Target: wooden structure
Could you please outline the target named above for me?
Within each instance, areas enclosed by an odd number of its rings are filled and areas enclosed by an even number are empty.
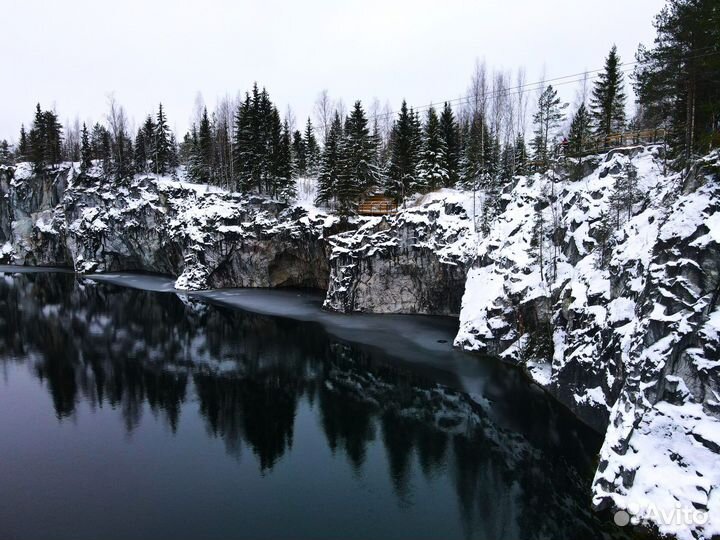
[[[391,215],[396,213],[398,208],[397,203],[394,199],[381,194],[372,194],[364,197],[358,205],[358,211],[359,215],[372,216]]]
[[[601,136],[593,138],[584,145],[583,153],[599,152],[606,149],[620,146],[633,145],[644,143],[654,143],[664,141],[666,136],[666,130],[663,128],[652,128],[641,130],[630,130],[622,132],[613,133],[606,136]]]

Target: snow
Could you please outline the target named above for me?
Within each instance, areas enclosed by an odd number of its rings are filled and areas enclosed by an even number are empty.
[[[716,279],[707,269],[708,260],[694,252],[720,242],[720,191],[715,180],[706,180],[693,189],[681,189],[686,178],[673,172],[663,176],[655,147],[612,154],[584,179],[555,181],[554,189],[562,209],[559,228],[566,233],[557,254],[557,277],[551,275],[552,238],[544,237],[545,265],[540,269],[537,246],[532,245],[536,203],[546,197],[552,182],[550,175],[519,176],[504,196],[507,203],[487,235],[478,237],[477,256],[468,274],[456,344],[469,351],[496,351],[505,359],[522,364],[534,381],[552,392],[566,392],[572,383],[569,406],[576,410],[609,410],[610,420],[593,489],[594,503],[635,509],[638,520],[651,522],[663,532],[685,538],[709,538],[720,529],[720,470],[717,466],[720,447],[720,424],[694,396],[705,390],[718,408],[720,398],[705,381],[720,371],[716,348],[720,337],[720,309],[707,312],[711,294],[701,291]],[[639,189],[646,197],[621,219],[620,227],[609,240],[610,264],[601,270],[596,246],[600,217],[610,211],[610,196],[627,163],[637,168]],[[522,313],[539,313],[550,308],[554,354],[551,360],[530,351]],[[682,526],[665,522],[658,512],[671,512],[676,506],[709,511],[709,522]],[[669,391],[683,396],[680,403],[652,398],[665,374]],[[553,217],[551,204],[543,210],[544,222],[551,225]],[[688,367],[674,359],[678,355],[686,355]]]
[[[608,322],[613,323],[629,321],[634,319],[635,315],[635,309],[636,303],[632,299],[624,297],[619,297],[609,302],[608,307],[609,313]]]
[[[585,389],[583,394],[575,394],[574,397],[576,403],[584,403],[592,405],[603,406],[607,407],[606,398],[604,391],[601,387],[595,387],[593,388]]]
[[[596,486],[603,481],[614,481],[623,474],[634,474],[634,480],[630,487],[614,492],[596,491],[595,498],[610,497],[617,508],[627,510],[636,520],[652,522],[661,533],[675,536],[682,540],[690,540],[696,537],[709,538],[720,533],[720,471],[716,450],[720,445],[720,422],[704,413],[701,405],[694,403],[674,404],[660,402],[643,416],[639,424],[633,428],[629,441],[630,449],[624,456],[614,456],[606,469],[597,473],[595,480]],[[617,429],[611,424],[608,431],[611,439]],[[692,513],[690,524],[682,517],[686,513]],[[604,447],[601,459],[608,457]],[[619,429],[628,429],[624,424]]]
[[[679,202],[675,209],[670,215],[662,227],[659,236],[660,240],[667,241],[674,238],[684,238],[688,237],[694,233],[700,225],[704,224],[706,218],[705,211],[711,204],[712,200],[709,194],[704,190],[700,190],[683,197]]]

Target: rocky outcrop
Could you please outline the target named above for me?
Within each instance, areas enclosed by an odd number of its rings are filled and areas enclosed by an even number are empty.
[[[685,538],[708,538],[720,533],[720,474],[715,466],[720,452],[720,358],[717,344],[720,331],[720,312],[718,308],[720,253],[720,194],[717,153],[698,163],[689,174],[664,174],[659,147],[631,147],[610,152],[593,172],[576,182],[562,169],[519,179],[505,197],[506,207],[478,248],[478,254],[468,277],[456,344],[468,350],[492,352],[524,367],[534,379],[590,425],[607,433],[593,487],[594,505],[626,510],[636,522],[644,522],[662,533]],[[620,201],[615,190],[637,175],[637,190],[626,191]],[[697,514],[694,521],[682,518],[684,512]]]
[[[46,170],[41,173],[35,173],[29,164],[23,163],[15,167],[3,167],[0,173],[0,216],[0,261],[41,266],[67,266],[70,262],[69,255],[58,231],[62,218],[62,213],[58,207],[65,191],[70,169],[64,165]]]
[[[370,219],[357,229],[331,238],[332,250],[330,259],[331,277],[325,304],[326,308],[342,312],[362,311],[385,313],[411,313],[455,315],[459,313],[468,264],[474,251],[472,223],[466,208],[467,197],[451,190],[443,190],[414,208],[401,211],[396,217]]]
[[[178,276],[176,287],[183,289],[198,289],[232,287],[275,287],[288,286],[326,288],[329,274],[327,236],[338,231],[339,219],[267,198],[229,193],[219,189],[148,176],[119,181],[108,181],[97,171],[81,175],[70,165],[60,167],[51,175],[34,175],[21,163],[11,181],[0,184],[7,187],[7,201],[13,212],[1,230],[12,229],[4,248],[6,262],[25,264],[71,266],[80,273],[119,271],[148,271]]]

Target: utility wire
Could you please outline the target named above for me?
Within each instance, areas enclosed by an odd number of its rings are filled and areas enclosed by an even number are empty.
[[[601,68],[562,76],[528,83],[495,91],[486,92],[482,97],[482,100],[500,95],[509,96],[518,95],[527,92],[529,93],[542,88],[549,83],[560,81],[564,81],[556,84],[553,86],[559,86],[595,79],[606,69]],[[464,103],[468,103],[477,96],[470,94],[458,97],[437,102],[432,102],[426,105],[413,108],[413,112],[420,112],[425,111],[432,107],[445,104]],[[626,62],[618,65],[618,67],[625,68],[620,70],[624,75],[633,71],[629,66],[635,66],[639,64],[646,64],[651,62],[638,60],[631,62]],[[707,53],[694,55],[671,60],[674,61],[692,60],[717,55],[720,51],[714,51]],[[384,118],[398,114],[400,111],[390,111],[369,116],[369,120],[374,120]],[[697,50],[702,51],[716,48],[716,46],[708,46]],[[587,76],[590,74],[596,74],[589,77]],[[564,79],[573,79],[567,81]]]

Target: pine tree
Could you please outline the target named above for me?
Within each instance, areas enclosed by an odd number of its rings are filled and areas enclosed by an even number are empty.
[[[598,80],[594,84],[591,101],[591,107],[596,126],[596,133],[601,136],[606,136],[612,133],[622,131],[625,126],[625,104],[626,98],[624,88],[624,76],[621,70],[621,62],[614,44],[605,62],[604,71],[599,74]]]
[[[93,160],[103,160],[110,156],[103,155],[104,146],[103,145],[103,141],[105,129],[101,124],[97,123],[93,126],[90,136],[91,156]]]
[[[256,166],[253,174],[255,187],[258,192],[270,192],[270,175],[269,170],[270,166],[271,142],[272,131],[274,123],[273,114],[275,108],[272,104],[265,88],[259,94],[256,105],[256,113],[255,118],[257,122],[255,134],[255,153],[257,157]]]
[[[171,132],[169,139],[169,147],[168,162],[169,170],[173,172],[173,176],[175,173],[175,171],[179,165],[178,144],[174,133]]]
[[[568,138],[568,153],[573,156],[579,156],[584,152],[592,136],[591,120],[590,115],[584,103],[581,103],[572,120],[570,127]]]
[[[446,148],[446,152],[448,175],[445,187],[453,187],[458,184],[460,177],[460,155],[461,151],[459,130],[452,109],[446,101],[440,117],[440,128],[443,140]]]
[[[614,241],[614,235],[615,229],[611,222],[611,218],[608,212],[603,210],[600,214],[598,221],[592,231],[592,236],[596,243],[595,247],[598,257],[596,267],[600,269],[607,269],[610,263]]]
[[[102,167],[104,174],[109,174],[111,171],[111,157],[112,153],[111,148],[111,137],[109,131],[103,126],[96,124],[98,131],[97,155],[99,160],[101,160]]]
[[[566,103],[562,103],[555,90],[552,85],[548,85],[539,98],[537,112],[533,115],[533,119],[535,126],[534,138],[532,144],[536,160],[546,167],[550,164],[551,150],[550,146],[554,132],[563,120],[564,116],[563,110],[569,105]]]
[[[249,189],[252,181],[252,174],[255,157],[252,149],[253,139],[252,127],[254,122],[252,118],[253,112],[250,94],[246,93],[244,101],[239,105],[235,118],[235,130],[233,144],[234,148],[233,157],[235,161],[234,168],[236,172],[238,182],[237,189],[241,191],[245,191]]]
[[[637,186],[637,169],[629,162],[624,168],[623,174],[618,176],[615,181],[614,190],[609,199],[610,215],[614,230],[618,230],[625,221],[629,220],[632,216],[632,211],[635,204],[642,201],[643,197]]]
[[[180,146],[180,161],[185,164],[187,177],[194,182],[201,182],[204,177],[200,156],[198,139],[197,126],[193,123],[189,132],[184,135],[183,140]]]
[[[317,175],[319,163],[319,149],[317,141],[314,134],[314,130],[310,118],[308,118],[305,129],[304,136],[306,155],[306,160],[307,174],[313,176]]]
[[[425,125],[421,155],[415,182],[411,188],[421,192],[433,191],[449,183],[449,178],[447,154],[447,148],[441,131],[440,122],[434,108],[429,107]]]
[[[36,171],[40,171],[43,167],[45,163],[45,146],[47,135],[45,122],[46,118],[38,102],[36,109],[34,120],[30,131],[29,138],[30,159],[32,162]]]
[[[195,158],[197,165],[197,171],[201,180],[208,183],[212,180],[214,167],[213,160],[214,156],[213,141],[213,136],[211,124],[209,120],[206,107],[203,111],[196,137],[197,141],[195,150],[196,154]]]
[[[327,134],[326,141],[321,159],[321,163],[318,181],[318,193],[316,199],[316,204],[327,204],[333,201],[337,198],[337,190],[340,173],[340,146],[344,137],[343,128],[339,113],[336,112]]]
[[[293,135],[292,149],[293,163],[293,175],[296,177],[303,177],[307,175],[307,148],[301,132],[297,129]]]
[[[390,138],[390,160],[388,174],[389,185],[387,191],[398,198],[403,198],[408,192],[416,174],[419,150],[415,124],[415,116],[413,112],[408,110],[407,103],[403,100],[398,117],[393,126]]]
[[[374,150],[372,139],[370,135],[365,114],[360,101],[356,101],[352,112],[346,121],[344,138],[341,147],[340,172],[337,187],[337,195],[341,213],[347,214],[353,211],[356,202],[361,194],[376,187],[378,176],[377,171],[372,162]]]
[[[53,165],[60,163],[62,160],[62,125],[59,123],[57,114],[52,111],[45,111],[44,115],[45,117],[44,123],[45,125],[44,160],[46,164]]]
[[[547,226],[545,216],[543,211],[546,201],[539,200],[535,204],[532,233],[530,244],[530,253],[537,259],[539,267],[541,281],[545,281],[546,277],[545,268],[545,239]]]
[[[27,134],[23,123],[21,126],[19,141],[18,146],[18,157],[17,155],[19,161],[26,161],[28,158],[29,148],[29,144]]]
[[[127,178],[132,175],[134,171],[133,166],[133,151],[131,139],[125,134],[123,129],[118,136],[114,146],[113,171],[117,179]]]
[[[147,172],[147,167],[148,156],[147,151],[147,142],[145,136],[145,130],[141,127],[136,134],[134,149],[134,154],[133,158],[135,170],[140,173]]]
[[[512,178],[515,173],[515,150],[514,143],[510,141],[507,141],[502,148],[500,163],[500,170],[499,175],[502,185],[506,185]]]
[[[720,144],[720,53],[720,10],[716,0],[670,0],[656,17],[654,23],[657,34],[652,48],[640,47],[636,57],[638,62],[633,76],[635,93],[644,112],[646,128],[669,128],[671,156],[680,158],[678,165],[686,165],[694,153],[704,153]]]
[[[527,149],[524,137],[521,132],[517,137],[515,143],[515,153],[514,151],[515,164],[514,168],[515,174],[524,175],[528,173]]]
[[[463,161],[463,170],[462,183],[466,188],[476,190],[480,188],[487,180],[489,169],[488,164],[489,158],[492,148],[492,138],[483,117],[480,112],[476,112],[472,117],[467,127],[467,133],[465,137],[465,153]]]
[[[80,169],[83,173],[92,167],[92,150],[89,137],[88,131],[84,122],[83,124],[81,135],[81,158]]]
[[[173,156],[173,149],[171,143],[171,135],[162,105],[160,102],[156,120],[154,134],[153,149],[154,153],[153,158],[154,172],[157,174],[166,174],[170,169]]]
[[[293,199],[296,195],[295,181],[292,176],[292,162],[290,132],[289,126],[287,122],[281,124],[279,115],[276,109],[274,110],[271,143],[272,151],[271,158],[271,162],[273,181],[273,191],[272,195],[286,201]]]
[[[4,139],[0,141],[0,165],[9,165],[13,162],[11,149],[9,143]]]
[[[233,152],[234,168],[237,175],[238,189],[245,191],[253,189],[259,192],[273,192],[273,175],[271,170],[273,166],[273,137],[277,137],[277,109],[272,103],[266,89],[260,91],[255,83],[251,94],[247,94],[243,103],[239,106],[235,119],[236,124],[233,143]]]

